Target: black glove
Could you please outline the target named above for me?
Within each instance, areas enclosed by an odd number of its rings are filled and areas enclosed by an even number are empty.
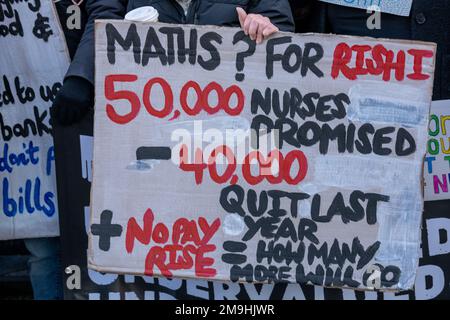
[[[70,125],[80,121],[85,116],[89,109],[93,107],[94,101],[94,86],[87,80],[80,77],[69,77],[64,82],[53,103],[51,110],[51,114],[52,120],[63,125]]]

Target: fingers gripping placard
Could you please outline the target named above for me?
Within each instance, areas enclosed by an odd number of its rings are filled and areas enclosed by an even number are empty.
[[[96,100],[93,183],[89,265],[99,271],[257,282],[307,282],[328,286],[391,290],[406,289],[413,286],[418,260],[422,206],[421,175],[426,146],[427,126],[433,79],[435,45],[431,44],[324,35],[299,35],[280,33],[257,45],[238,29],[226,28],[133,23],[113,21],[96,21]]]

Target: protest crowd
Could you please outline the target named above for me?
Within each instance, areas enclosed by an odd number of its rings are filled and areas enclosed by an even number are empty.
[[[9,282],[25,263],[34,300],[91,299],[125,299],[131,290],[140,298],[152,300],[163,297],[221,299],[216,283],[206,282],[210,292],[194,294],[195,282],[144,278],[148,276],[273,283],[284,288],[264,298],[277,299],[292,297],[290,284],[299,282],[306,298],[319,299],[313,285],[341,288],[371,287],[367,275],[358,273],[376,256],[381,277],[380,287],[399,289],[402,294],[375,293],[375,298],[399,296],[418,299],[449,299],[450,259],[450,176],[446,122],[450,115],[450,69],[450,0],[403,0],[393,9],[385,0],[362,5],[340,0],[83,0],[28,0],[22,1],[0,1],[0,112],[1,138],[0,169],[2,182],[0,232],[0,287]],[[281,131],[277,147],[282,150],[279,175],[257,176],[249,165],[255,152],[243,155],[242,176],[236,167],[219,173],[217,164],[188,165],[181,160],[180,169],[191,178],[194,196],[182,182],[171,190],[168,185],[176,180],[168,171],[153,178],[154,198],[167,197],[166,208],[175,210],[200,208],[202,213],[191,220],[180,211],[177,219],[167,220],[164,206],[143,207],[141,199],[150,196],[136,174],[142,171],[151,174],[160,163],[186,151],[147,146],[138,141],[150,133],[166,145],[171,126],[179,123],[182,129],[203,110],[210,116],[220,112],[227,115],[210,120],[202,116],[204,127],[226,128],[226,121],[248,108],[248,129]],[[109,185],[125,193],[130,188],[141,197],[129,206],[114,193],[108,206],[103,206]],[[215,193],[223,213],[220,219],[206,213],[208,192]],[[329,178],[334,172],[318,172],[333,160],[339,173],[328,191],[315,182]],[[393,227],[364,232],[374,238],[366,241],[348,226],[364,224],[361,228],[389,225]],[[125,164],[128,175],[126,180],[114,165],[131,152],[134,160]],[[247,284],[237,284],[235,299],[253,299]],[[423,179],[414,172],[429,174],[432,196],[423,198]],[[363,184],[350,176],[361,167],[368,171]],[[21,296],[9,285],[0,298],[14,299]],[[221,266],[215,268],[210,253],[216,250],[221,249]],[[325,291],[326,298],[345,298],[345,291]],[[361,160],[336,161],[338,155],[362,155]],[[343,237],[333,234],[337,225],[321,230],[328,223],[340,223]],[[161,87],[159,104],[150,102],[155,87]],[[194,104],[188,102],[191,90],[204,97]],[[432,110],[435,102],[446,104],[442,116]],[[408,227],[416,236],[396,239],[394,229],[409,235]],[[218,190],[208,186],[206,171],[216,184],[225,184]],[[384,205],[404,216],[395,221],[395,213],[384,215]],[[207,95],[215,91],[219,102],[210,106]],[[442,174],[434,174],[441,156],[445,157]],[[30,108],[24,115],[13,115],[11,109]],[[111,137],[106,121],[120,129]],[[301,168],[296,176],[290,173],[296,161]],[[184,192],[193,204],[175,198]],[[188,75],[178,65],[196,67]],[[171,108],[179,98],[183,107],[178,111]],[[386,193],[389,188],[400,190],[401,196]],[[39,54],[38,40],[49,47]],[[243,252],[259,252],[253,261]],[[143,280],[131,280],[131,274],[143,274]],[[142,270],[134,268],[143,258],[146,266]],[[325,264],[321,270],[314,261],[320,257]],[[368,110],[374,105],[380,108],[379,114]],[[32,88],[30,78],[43,85]],[[328,81],[322,88],[314,81]],[[23,220],[27,216],[40,216],[34,220]],[[425,283],[425,277],[433,278],[433,284]],[[210,160],[221,150],[213,149]],[[97,110],[107,105],[105,115]],[[81,272],[81,281],[71,277]],[[236,120],[231,126],[246,125]],[[117,145],[108,145],[108,139],[116,141]],[[136,94],[127,89],[135,85]],[[126,236],[120,245],[115,240]],[[307,148],[318,148],[310,154]]]

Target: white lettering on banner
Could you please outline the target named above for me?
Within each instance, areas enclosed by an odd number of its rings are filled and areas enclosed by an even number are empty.
[[[241,288],[239,284],[238,283],[230,282],[223,282],[215,281],[213,282],[214,294],[214,300],[237,300],[237,295],[241,292]]]
[[[188,282],[187,283],[187,294],[205,299],[209,299],[209,286],[207,281],[203,280],[192,280]]]
[[[301,287],[299,284],[288,284],[284,293],[283,300],[306,300],[305,296]]]
[[[450,218],[435,218],[433,219],[427,219],[426,223],[428,238],[428,244],[429,256],[433,256],[446,254],[450,253]],[[441,240],[445,239],[445,241]]]
[[[417,300],[428,300],[432,299],[436,297],[441,293],[444,288],[445,284],[445,278],[443,270],[439,266],[431,265],[426,265],[424,266],[420,266],[418,270],[416,282],[415,287],[415,296]]]
[[[82,177],[87,180],[87,181],[92,182],[92,169],[93,153],[92,155],[93,149],[93,137],[89,136],[80,135],[80,141],[81,159]]]

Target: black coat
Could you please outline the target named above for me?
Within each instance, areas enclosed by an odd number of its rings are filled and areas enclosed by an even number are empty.
[[[282,31],[294,31],[294,23],[290,6],[288,0],[193,0],[190,7],[187,15],[185,15],[183,10],[179,4],[174,0],[86,0],[86,10],[88,14],[88,20],[84,34],[72,63],[66,76],[80,76],[94,83],[94,19],[122,19],[128,11],[139,7],[151,5],[159,11],[159,21],[167,23],[230,26],[239,27],[239,22],[236,10],[237,6],[243,7],[248,13],[258,13],[270,18],[272,22]]]
[[[436,61],[436,69],[433,96],[433,100],[450,99],[450,0],[414,0],[410,17],[404,17],[381,13],[381,29],[371,30],[367,28],[367,19],[370,15],[364,10],[314,1],[308,9],[309,13],[306,20],[298,22],[298,32],[316,32],[378,37],[398,39],[408,39],[425,41],[437,43],[438,47]]]

